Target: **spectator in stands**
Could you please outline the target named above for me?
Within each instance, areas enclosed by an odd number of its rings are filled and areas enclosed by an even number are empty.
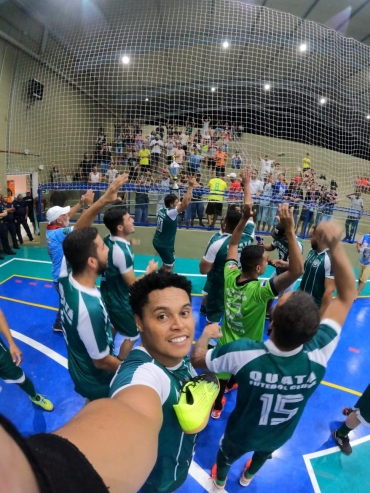
[[[170,166],[173,160],[173,156],[175,148],[175,143],[174,145],[173,137],[170,137],[164,145],[166,152],[167,166]]]
[[[157,208],[156,212],[158,215],[158,211],[164,207],[165,207],[164,203],[164,199],[165,197],[169,192],[171,181],[169,174],[168,169],[164,168],[162,170],[162,177],[157,181],[157,185],[162,189],[162,192],[158,193],[157,204]]]
[[[100,127],[98,130],[96,145],[98,142],[102,144],[105,143],[106,143],[106,136],[104,130],[104,128]]]
[[[222,215],[223,200],[224,200],[225,192],[227,189],[227,185],[225,181],[218,177],[211,179],[208,184],[209,190],[208,205],[207,203],[206,213],[208,221],[208,229],[210,230],[215,227],[216,222],[218,217]]]
[[[151,166],[152,170],[157,171],[160,159],[160,158],[164,145],[163,141],[159,138],[159,135],[155,135],[157,136],[152,140],[150,144],[151,154]]]
[[[201,171],[201,165],[202,157],[197,149],[195,149],[194,153],[190,153],[189,158],[189,173],[192,174],[196,174],[196,173]]]
[[[204,227],[206,226],[203,222],[204,212],[203,191],[204,185],[201,181],[201,173],[196,173],[196,181],[199,187],[194,187],[192,191],[192,196],[191,201],[188,207],[186,208],[185,213],[186,228],[188,229],[189,225],[194,226],[194,221],[197,216],[199,221],[199,226]]]
[[[225,132],[223,136],[223,140],[222,149],[226,154],[228,151],[229,143],[231,139],[231,137],[229,132]]]
[[[289,205],[294,208],[293,215],[295,226],[298,218],[300,204],[303,200],[303,192],[300,181],[299,182],[297,178],[293,178],[288,188],[288,191],[285,199],[289,201]]]
[[[167,138],[173,137],[174,133],[173,126],[170,122],[169,120],[165,125],[165,126],[167,130]]]
[[[263,190],[260,196],[259,207],[257,218],[257,230],[264,232],[265,230],[265,226],[267,225],[266,232],[272,227],[274,218],[271,215],[271,205],[273,193],[273,178],[270,172],[264,180]],[[261,227],[261,222],[262,224],[262,230]]]
[[[107,145],[105,142],[102,146],[100,153],[101,172],[103,176],[105,176],[110,166],[111,162],[112,153],[108,150]]]
[[[185,152],[182,148],[181,143],[178,143],[176,149],[174,149],[174,154],[173,154],[175,162],[179,165],[179,167],[183,166],[185,161]]]
[[[240,182],[237,178],[237,177],[236,173],[231,173],[226,177],[230,178],[229,197],[228,195],[229,206],[235,204],[240,204],[240,203],[242,199],[242,187]]]
[[[299,236],[303,236],[308,233],[313,225],[315,220],[314,215],[316,208],[317,201],[319,200],[319,194],[314,183],[312,183],[309,190],[306,193],[304,200],[304,202],[299,219],[296,226],[296,232]],[[301,229],[298,234],[298,229],[301,224]]]
[[[87,153],[85,153],[79,167],[79,174],[81,181],[88,181],[89,176],[92,170],[93,163],[91,157],[92,156]]]
[[[74,179],[74,174],[72,170],[70,169],[69,168],[66,172],[65,177],[65,182],[68,183],[73,183]]]
[[[139,183],[135,188],[136,193],[135,202],[135,217],[134,219],[135,223],[143,223],[147,224],[148,218],[149,195],[148,193],[150,182],[148,179],[141,179]]]
[[[189,137],[192,135],[193,129],[195,126],[195,122],[193,118],[191,122],[190,119],[187,119],[185,123],[186,131],[186,132]]]
[[[59,169],[57,166],[53,166],[52,170],[50,174],[50,178],[52,183],[57,184],[62,182],[62,176],[60,172],[59,173]]]
[[[114,125],[114,140],[116,140],[118,136],[122,133],[122,121],[119,119]]]
[[[306,153],[305,157],[303,159],[303,170],[306,170],[311,168],[311,159],[309,153]]]
[[[270,160],[267,154],[262,159],[261,154],[261,152],[258,156],[258,158],[260,161],[260,165],[261,169],[260,174],[262,179],[264,179],[267,175],[267,174],[271,173],[273,165],[275,161],[274,160]]]
[[[188,150],[188,146],[189,138],[188,134],[183,130],[180,135],[179,137],[182,148],[185,152]]]
[[[355,192],[355,194],[350,194],[345,197],[351,200],[350,208],[345,224],[346,235],[345,236],[344,241],[353,241],[355,236],[355,235],[361,215],[361,214],[364,209],[364,204],[363,199],[361,199],[361,192]]]
[[[201,147],[201,153],[202,159],[205,163],[207,167],[208,157],[209,144],[203,144]]]
[[[27,222],[28,216],[28,208],[22,194],[18,194],[16,199],[13,203],[14,210],[14,216],[16,224],[16,230],[18,239],[20,244],[23,244],[23,240],[21,232],[21,227],[22,225],[30,241],[33,242],[34,240],[31,232]]]
[[[215,126],[215,132],[222,132],[223,128],[223,127],[220,121],[217,121],[216,125]]]
[[[157,135],[158,135],[160,140],[163,140],[164,134],[164,128],[160,121],[158,124],[158,125],[155,130]]]
[[[115,167],[114,163],[111,163],[109,168],[106,173],[106,177],[108,181],[108,183],[111,183],[117,177],[118,173],[117,169]]]
[[[140,122],[137,120],[135,120],[134,123],[134,133],[137,134],[142,134],[142,128]]]
[[[211,120],[209,116],[206,118],[203,117],[202,120],[203,125],[202,128],[202,135],[205,135],[209,130],[209,128]]]
[[[101,172],[99,172],[96,165],[94,165],[92,169],[92,171],[89,176],[89,183],[101,183],[102,179],[102,175]]]
[[[211,135],[209,130],[207,131],[206,131],[204,135],[202,137],[203,143],[208,144],[211,142]]]
[[[215,163],[216,167],[216,177],[225,177],[225,170],[227,157],[228,157],[226,152],[224,152],[222,147],[220,146],[219,146],[217,151],[214,156]]]
[[[258,175],[256,170],[252,170],[251,174],[250,185],[250,190],[252,195],[253,201],[253,209],[255,212],[255,217],[258,217],[259,209],[259,197],[263,191],[264,186],[264,182],[258,179]]]
[[[318,193],[318,210],[316,216],[315,225],[317,225],[321,222],[323,214],[324,205],[326,204],[327,187],[326,185],[322,185],[320,190]]]
[[[142,133],[137,133],[135,137],[135,143],[136,149],[142,149],[144,141],[144,137],[143,137]]]
[[[146,170],[151,170],[150,159],[151,154],[149,148],[148,150],[148,146],[144,143],[143,148],[139,151],[138,155],[140,162],[139,162],[142,173]]]
[[[240,155],[240,152],[238,151],[236,151],[234,155],[232,157],[232,168],[235,169],[241,169],[241,167],[243,163],[243,161]]]
[[[358,276],[359,281],[357,293],[357,298],[364,288],[367,282],[370,275],[370,234],[364,234],[360,241],[356,243],[357,251],[360,255],[359,260],[360,264]]]
[[[322,220],[326,221],[332,219],[335,205],[336,204],[338,200],[338,196],[336,192],[336,188],[335,187],[331,187],[329,192],[326,193],[325,198],[325,203],[323,207],[323,213]]]
[[[136,181],[138,177],[140,169],[139,159],[136,151],[133,151],[128,159],[129,173],[128,181],[131,182]]]

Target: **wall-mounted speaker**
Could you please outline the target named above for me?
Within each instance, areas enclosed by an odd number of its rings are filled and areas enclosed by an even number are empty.
[[[31,99],[42,100],[43,96],[44,85],[40,82],[35,79],[28,81],[28,94]]]

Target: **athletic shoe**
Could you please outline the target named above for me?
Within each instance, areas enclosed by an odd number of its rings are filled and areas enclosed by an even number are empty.
[[[4,260],[5,258],[3,254],[4,253],[0,253],[0,260]]]
[[[10,255],[14,255],[17,253],[11,249],[8,250],[4,252],[7,254]]]
[[[253,477],[248,479],[248,478],[245,477],[245,473],[249,467],[252,461],[252,459],[249,459],[246,463],[241,476],[239,480],[239,484],[244,487],[249,486],[249,485],[253,479],[254,475]]]
[[[19,249],[21,248],[17,245],[13,245],[13,249]]]
[[[216,481],[217,477],[217,464],[215,463],[212,468],[211,471],[211,475],[212,481],[213,491],[218,493],[222,491],[224,491],[225,486],[228,478],[226,476],[226,479],[223,485],[218,485]]]
[[[54,332],[63,332],[62,326],[54,326],[53,324],[52,328]]]
[[[212,409],[211,416],[214,419],[219,419],[222,412],[226,403],[226,397],[223,397],[222,400],[222,409],[220,410],[215,410],[213,405]]]
[[[231,388],[226,387],[225,390],[225,394],[230,392],[238,388],[238,384],[235,382]]]
[[[201,305],[199,312],[201,315],[206,316],[206,307],[205,305]]]
[[[343,436],[343,437],[338,435],[338,430],[335,430],[332,434],[333,437],[337,444],[340,449],[344,454],[349,455],[352,453],[352,449],[348,436]]]
[[[37,393],[35,398],[31,398],[30,396],[30,400],[36,405],[40,407],[46,411],[51,411],[55,408],[54,407],[50,400],[47,399],[39,394],[38,395]]]
[[[219,382],[215,373],[210,372],[201,374],[188,381],[182,388],[178,404],[173,406],[180,425],[186,434],[196,434],[205,428],[208,422],[210,410],[219,392]]]

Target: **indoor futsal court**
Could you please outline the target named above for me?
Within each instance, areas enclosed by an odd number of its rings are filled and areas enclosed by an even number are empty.
[[[353,454],[348,457],[341,453],[331,437],[331,432],[343,421],[342,408],[354,404],[361,392],[368,385],[368,374],[363,371],[370,357],[370,336],[367,322],[370,312],[370,298],[365,295],[354,303],[344,327],[339,345],[329,363],[325,379],[310,399],[302,418],[291,440],[279,450],[257,475],[247,491],[269,492],[273,489],[281,493],[305,493],[311,491],[318,493],[346,492],[350,489],[357,493],[367,493],[370,488],[370,481],[367,474],[370,449],[370,436],[367,428],[360,426],[352,435]],[[34,382],[37,389],[53,401],[55,408],[52,413],[46,413],[32,405],[26,396],[16,386],[1,384],[0,412],[11,419],[24,435],[53,430],[64,424],[84,406],[84,399],[74,392],[72,382],[67,369],[66,348],[62,334],[54,334],[51,329],[57,304],[57,297],[52,287],[50,272],[51,266],[45,249],[28,247],[24,249],[16,258],[0,264],[0,304],[23,355],[22,367]],[[208,426],[199,436],[194,459],[187,481],[178,491],[197,493],[211,490],[210,469],[214,463],[216,451],[228,417],[234,405],[236,390],[228,394],[226,407],[218,421],[210,419]],[[186,259],[177,259],[176,271],[187,275],[193,285],[193,306],[196,322],[196,339],[204,325],[206,319],[199,314],[200,294],[204,280],[198,273],[198,261]],[[244,489],[237,482],[245,462],[245,457],[232,466],[226,490],[233,493]],[[142,273],[150,257],[137,254],[135,261],[137,274]]]

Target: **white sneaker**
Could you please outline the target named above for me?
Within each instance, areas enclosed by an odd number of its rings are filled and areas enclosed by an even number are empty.
[[[212,479],[212,491],[215,493],[220,493],[225,492],[225,487],[226,483],[225,481],[224,485],[218,485],[214,479]]]
[[[244,475],[243,473],[239,480],[240,485],[244,487],[249,486],[249,485],[253,479],[253,477],[249,479],[247,479]]]

